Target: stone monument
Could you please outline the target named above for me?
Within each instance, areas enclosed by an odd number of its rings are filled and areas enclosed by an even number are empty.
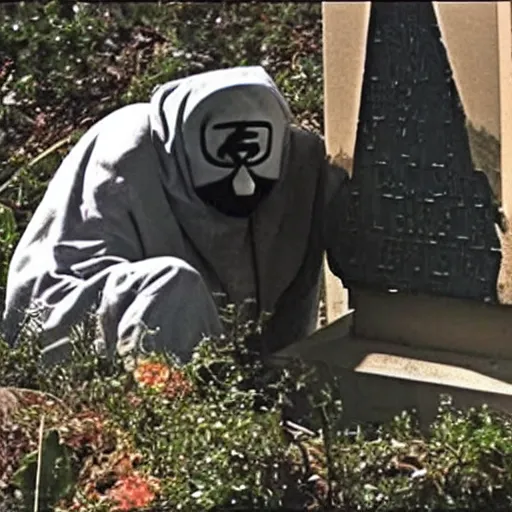
[[[326,139],[329,155],[351,173],[339,221],[339,251],[330,261],[332,268],[341,273],[349,296],[347,308],[343,306],[340,282],[328,273],[326,278],[328,326],[284,352],[327,363],[343,375],[346,421],[382,420],[406,408],[417,408],[421,419],[430,420],[435,411],[440,392],[450,393],[460,406],[483,403],[512,410],[512,221],[512,149],[512,65],[511,22],[512,2],[331,2],[323,4]]]

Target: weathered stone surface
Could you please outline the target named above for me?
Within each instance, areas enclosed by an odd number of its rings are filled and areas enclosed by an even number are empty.
[[[346,286],[405,292],[417,292],[497,302],[497,281],[501,260],[500,242],[496,229],[496,207],[488,180],[484,173],[476,171],[471,156],[465,116],[440,33],[432,4],[428,2],[406,2],[386,3],[372,2],[367,51],[352,182],[343,199],[345,205],[339,228],[339,250],[330,263],[340,273]]]

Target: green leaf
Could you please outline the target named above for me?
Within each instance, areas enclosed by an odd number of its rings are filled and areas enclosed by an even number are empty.
[[[39,510],[48,510],[60,500],[68,495],[74,486],[75,481],[71,464],[70,451],[66,446],[60,443],[58,430],[53,429],[48,431],[43,440],[42,445],[39,491]],[[13,482],[22,493],[25,506],[29,509],[33,508],[36,491],[36,480],[38,464],[38,450],[26,455],[23,459],[20,467],[13,476]]]

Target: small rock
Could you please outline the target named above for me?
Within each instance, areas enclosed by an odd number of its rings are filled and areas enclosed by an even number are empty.
[[[4,96],[2,100],[2,104],[5,106],[11,106],[16,104],[16,96],[14,91],[10,91]]]
[[[419,469],[413,472],[411,476],[411,478],[415,479],[416,478],[420,478],[426,476],[427,472],[427,469],[423,468],[424,469]]]
[[[18,399],[14,393],[8,389],[4,388],[0,388],[0,424],[8,423],[14,414],[19,408],[20,403]]]

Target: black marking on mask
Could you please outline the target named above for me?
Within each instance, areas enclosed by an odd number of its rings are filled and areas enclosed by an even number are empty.
[[[206,133],[207,127],[205,122],[201,128],[200,141],[202,154],[207,162],[218,167],[231,170],[225,178],[216,181],[196,188],[197,195],[205,202],[228,216],[242,217],[249,216],[270,192],[276,182],[275,179],[260,175],[254,168],[267,160],[271,154],[273,129],[271,124],[266,121],[235,121],[212,125],[212,130],[226,130],[226,136],[217,147],[208,147]],[[233,180],[243,166],[248,172],[255,185],[255,190],[252,195],[240,196],[235,193],[233,186]]]
[[[216,148],[209,148],[206,139],[206,133],[207,127],[205,123],[201,128],[201,150],[207,162],[217,167],[226,168],[237,170],[244,166],[249,170],[263,163],[269,158],[272,148],[272,137],[273,133],[272,126],[268,121],[234,121],[232,122],[220,123],[213,126],[212,130],[227,130],[226,136],[221,145]]]

